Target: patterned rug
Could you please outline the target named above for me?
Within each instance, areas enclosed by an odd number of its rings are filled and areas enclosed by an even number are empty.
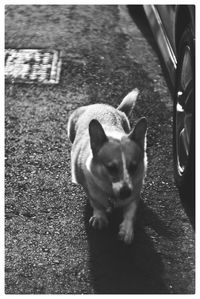
[[[59,83],[61,68],[61,52],[56,50],[36,49],[5,49],[5,78],[6,82],[11,83],[26,83],[49,84],[57,84]]]

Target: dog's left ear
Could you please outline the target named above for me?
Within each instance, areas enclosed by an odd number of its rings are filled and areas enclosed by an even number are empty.
[[[91,147],[93,155],[95,156],[103,145],[104,143],[108,141],[108,139],[101,124],[95,119],[93,119],[89,124],[89,131]]]
[[[145,136],[147,129],[147,120],[145,117],[141,117],[136,124],[135,128],[129,133],[128,137],[132,140],[139,144],[142,147],[140,148],[144,148],[144,144]]]

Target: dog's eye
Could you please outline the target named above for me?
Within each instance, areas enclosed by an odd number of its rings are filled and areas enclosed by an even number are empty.
[[[118,168],[116,164],[115,163],[111,163],[106,166],[110,174],[114,176],[115,175],[117,174],[118,170]]]
[[[130,174],[134,174],[137,169],[138,165],[137,165],[133,163],[131,163],[128,168],[128,170]]]

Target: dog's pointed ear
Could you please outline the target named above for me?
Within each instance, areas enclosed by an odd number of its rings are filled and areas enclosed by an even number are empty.
[[[95,156],[103,145],[104,143],[108,141],[108,139],[101,124],[100,124],[98,120],[94,119],[89,123],[89,128],[90,142],[93,155]]]
[[[130,116],[132,112],[134,107],[135,107],[136,102],[139,92],[140,91],[136,88],[133,90],[125,96],[121,103],[118,107],[117,109],[125,113],[128,117]]]
[[[140,147],[143,148],[144,148],[145,136],[147,129],[147,119],[144,117],[143,117],[139,119],[134,128],[129,134],[128,137],[132,140],[139,144]]]

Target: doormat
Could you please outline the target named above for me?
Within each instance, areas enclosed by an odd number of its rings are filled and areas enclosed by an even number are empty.
[[[6,82],[11,83],[26,83],[49,84],[57,84],[59,83],[61,68],[61,52],[56,50],[36,49],[5,49],[5,78]]]

